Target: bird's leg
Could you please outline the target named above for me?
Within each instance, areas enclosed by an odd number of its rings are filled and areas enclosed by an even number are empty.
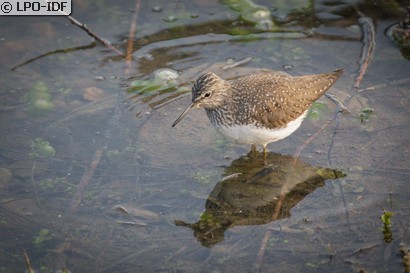
[[[267,147],[266,149],[267,144],[264,144],[263,147],[263,162],[266,166],[267,162],[267,158],[268,154]]]
[[[254,144],[252,144],[251,147],[250,154],[252,159],[256,159],[257,157],[257,153],[258,153],[256,149],[256,145]]]

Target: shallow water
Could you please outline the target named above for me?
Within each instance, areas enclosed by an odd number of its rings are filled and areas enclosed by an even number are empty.
[[[356,272],[406,272],[403,256],[410,247],[409,221],[410,133],[409,125],[410,65],[406,51],[395,45],[387,31],[405,17],[406,1],[386,6],[357,1],[331,3],[316,1],[310,6],[300,1],[286,2],[255,1],[270,13],[269,22],[259,20],[245,21],[249,9],[239,10],[224,1],[142,1],[139,7],[128,1],[77,1],[72,15],[124,53],[132,45],[132,61],[98,43],[63,17],[1,17],[0,50],[0,221],[1,239],[0,272],[25,272],[25,252],[35,272],[54,272],[66,268],[72,272]],[[268,168],[248,153],[250,148],[225,139],[213,129],[203,110],[194,110],[173,129],[171,124],[190,102],[190,88],[197,75],[210,70],[226,79],[267,70],[285,70],[293,76],[326,72],[344,67],[345,73],[328,92],[335,100],[322,97],[299,130],[284,140],[269,145]],[[362,49],[365,45],[355,9],[374,22],[375,50],[359,88],[354,88]],[[178,72],[176,79],[160,80],[157,71],[165,68]],[[325,179],[317,175],[325,169],[330,173],[344,174],[335,179]],[[390,226],[380,218],[384,210],[393,213]],[[133,17],[137,18],[135,38],[128,42]],[[348,109],[342,113],[335,99]]]

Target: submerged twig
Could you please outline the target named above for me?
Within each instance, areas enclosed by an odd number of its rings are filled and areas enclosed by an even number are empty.
[[[136,0],[133,15],[131,21],[129,33],[128,37],[127,48],[126,57],[125,55],[126,66],[125,75],[129,75],[131,71],[132,59],[133,48],[135,33],[136,32],[138,15],[140,8],[140,0]]]
[[[359,66],[353,87],[358,89],[369,65],[371,60],[372,59],[376,44],[375,39],[375,28],[372,19],[368,17],[364,16],[364,14],[358,11],[359,17],[358,21],[360,25],[362,32],[362,47],[361,54],[359,62]]]
[[[261,243],[257,256],[256,261],[253,272],[260,272],[260,267],[261,269],[262,262],[266,248],[267,245],[270,238],[272,234],[272,229],[267,229]],[[286,196],[286,193],[281,193],[276,204],[274,214],[272,218],[272,221],[276,220],[278,216],[284,200]]]
[[[68,48],[64,49],[60,49],[45,53],[33,58],[23,62],[11,68],[12,72],[13,71],[20,67],[24,66],[42,58],[45,57],[56,54],[63,53],[67,53],[79,50],[94,48],[97,45],[95,44],[97,43],[93,42],[88,45],[76,47]]]
[[[95,171],[99,164],[102,156],[104,152],[108,147],[108,142],[111,138],[115,132],[114,127],[115,125],[119,124],[119,120],[122,114],[122,109],[119,97],[120,91],[118,91],[117,98],[115,102],[116,106],[114,109],[114,114],[107,125],[104,135],[105,137],[104,141],[94,154],[93,159],[91,163],[82,177],[79,184],[77,185],[77,189],[71,202],[70,209],[71,214],[77,209],[83,198],[83,193],[86,187],[87,187],[93,176]]]
[[[375,42],[375,30],[373,22],[371,18],[364,16],[362,12],[358,12],[359,16],[359,22],[363,33],[362,38],[362,44],[363,42],[362,48],[358,71],[358,75],[355,79],[355,84],[354,82],[353,88],[358,92],[363,92],[359,88],[361,82],[366,72],[368,66],[372,58],[376,43]],[[331,142],[329,146],[328,152],[328,163],[331,164],[330,159],[331,149],[332,151],[335,136],[338,129],[339,124],[336,124],[335,131],[331,139]],[[357,93],[351,95],[344,101],[343,106],[347,106],[350,101]],[[336,112],[335,118],[337,118],[340,112]]]
[[[308,139],[301,145],[298,148],[293,156],[295,159],[295,164],[297,159],[300,155],[302,150],[310,143],[332,123],[338,117],[339,113],[344,112],[347,108],[335,98],[330,96],[329,99],[336,105],[337,109],[332,119],[328,120],[317,130],[317,132]],[[272,229],[268,229],[265,233],[260,246],[257,256],[255,266],[254,265],[255,272],[259,272],[261,267],[266,247],[270,238],[272,234]],[[288,183],[286,181],[282,186],[280,195],[275,205],[275,209],[271,221],[277,220],[281,211],[283,203],[285,199],[288,192],[287,187]]]
[[[289,191],[289,184],[290,184],[288,180],[289,176],[287,176],[285,183],[281,186],[280,193],[280,194],[277,201],[275,205],[274,211],[272,215],[271,221],[274,221],[278,219],[281,212],[282,211],[283,203]],[[254,266],[254,272],[260,272],[261,267],[266,248],[271,237],[273,230],[273,229],[268,228],[266,231],[261,243],[257,256],[255,265]],[[296,165],[297,161],[297,157],[294,157],[294,160],[290,166],[291,168]],[[292,173],[291,169],[288,173]]]
[[[87,170],[82,177],[79,184],[78,183],[77,189],[71,202],[70,208],[70,212],[74,212],[78,207],[82,200],[83,192],[89,183],[101,159],[103,152],[107,149],[107,145],[104,145],[102,148],[98,149],[95,153],[92,161]]]
[[[27,271],[27,273],[35,273],[35,272],[32,267],[30,261],[30,260],[27,254],[26,253],[25,251],[23,254],[24,255],[25,263]]]
[[[298,148],[293,156],[296,158],[299,157],[303,149],[307,147],[313,140],[317,138],[319,134],[323,132],[331,123],[335,118],[336,117],[332,118],[334,119],[328,120],[319,128],[315,134],[314,134],[309,138],[301,145]]]
[[[337,105],[339,113],[340,112],[345,113],[349,113],[349,111],[347,107],[347,106],[344,105],[336,96],[329,94],[325,94],[325,96]]]
[[[85,189],[90,182],[105,150],[107,150],[108,146],[108,141],[113,135],[114,131],[113,129],[115,125],[119,124],[119,120],[122,114],[122,106],[120,103],[119,95],[121,91],[118,91],[117,95],[117,99],[115,102],[116,106],[114,110],[114,114],[107,125],[105,135],[105,139],[101,145],[96,151],[94,155],[93,159],[91,163],[82,177],[77,187],[77,190],[71,202],[70,209],[71,214],[77,209],[83,198],[83,194]],[[134,14],[132,21],[130,29],[130,34],[135,32],[136,26],[136,21],[137,17]],[[140,3],[140,0],[136,0],[136,11],[138,11]],[[123,74],[128,74],[129,72],[126,67]],[[70,21],[73,19],[77,22],[74,18],[68,16]],[[127,50],[132,52],[132,42],[131,44],[131,48]],[[103,43],[107,41],[102,40]],[[121,53],[122,57],[124,55]]]

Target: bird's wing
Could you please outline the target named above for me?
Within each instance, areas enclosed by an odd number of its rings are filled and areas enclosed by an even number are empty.
[[[237,92],[236,101],[238,112],[237,114],[246,117],[248,121],[253,120],[257,120],[260,125],[269,128],[278,128],[283,127],[289,122],[296,119],[302,115],[308,110],[312,103],[322,96],[333,84],[340,76],[343,72],[338,70],[332,73],[294,77],[276,74],[263,74],[247,76],[234,81],[232,86]]]

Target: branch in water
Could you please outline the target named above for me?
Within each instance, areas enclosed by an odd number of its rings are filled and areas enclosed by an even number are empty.
[[[125,57],[124,56],[123,52],[112,46],[110,42],[100,37],[92,31],[84,24],[80,22],[76,19],[71,16],[67,15],[67,19],[72,23],[76,25],[80,28],[84,30],[88,34],[95,39],[101,43],[108,48],[115,52],[119,55],[123,57]]]
[[[376,44],[375,39],[375,28],[372,19],[359,12],[359,17],[358,21],[362,30],[363,35],[362,36],[362,47],[361,54],[359,62],[359,66],[353,87],[358,89],[365,74],[368,66],[373,56]]]
[[[60,49],[45,53],[33,58],[23,62],[11,68],[12,71],[16,70],[16,69],[26,65],[44,57],[56,54],[65,53],[81,50],[93,48],[96,46],[96,42],[94,40],[91,44],[84,46],[74,47],[72,48]]]
[[[73,24],[74,24],[85,31],[85,32],[111,50],[115,52],[119,55],[123,57],[126,56],[121,51],[114,47],[112,45],[110,42],[100,37],[95,33],[89,29],[86,25],[80,22],[76,19],[65,12],[64,11],[60,11],[61,14],[65,15],[68,20]],[[43,0],[47,3],[50,1],[48,0]]]
[[[126,64],[126,68],[124,72],[127,75],[131,74],[132,57],[133,48],[135,33],[136,32],[138,15],[140,8],[140,0],[136,0],[135,5],[134,12],[131,21],[128,39],[127,46],[127,50],[125,58]]]

